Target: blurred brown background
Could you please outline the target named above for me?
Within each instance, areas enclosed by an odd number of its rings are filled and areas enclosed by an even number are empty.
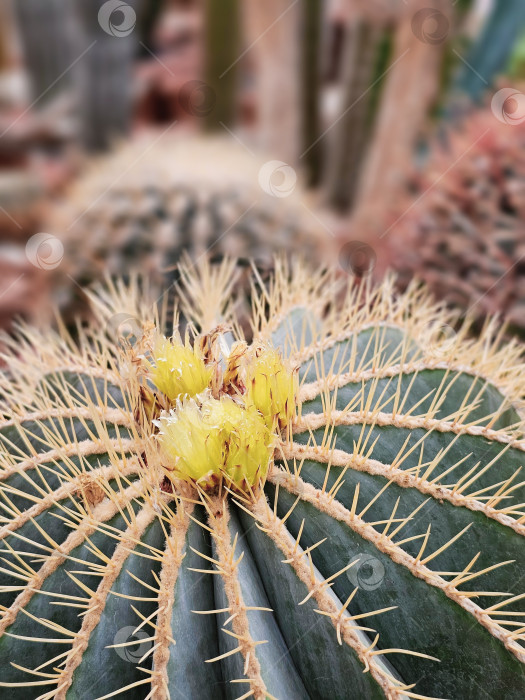
[[[84,288],[107,274],[126,277],[138,269],[163,288],[175,281],[173,269],[185,250],[195,261],[205,254],[217,261],[230,254],[244,270],[252,258],[264,276],[271,270],[274,253],[304,258],[314,266],[333,265],[359,282],[370,276],[380,279],[390,267],[397,271],[400,289],[415,277],[425,280],[439,297],[482,320],[487,313],[501,313],[519,334],[525,330],[525,4],[520,0],[271,0],[202,0],[198,2],[166,0],[0,0],[0,325],[6,329],[19,314],[39,325],[51,322],[54,303],[72,320],[84,314]]]

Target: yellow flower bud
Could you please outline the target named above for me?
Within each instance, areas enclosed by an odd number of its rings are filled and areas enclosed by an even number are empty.
[[[172,401],[184,395],[195,396],[203,391],[208,385],[211,379],[212,369],[206,367],[198,348],[193,348],[175,340],[171,341],[159,335],[154,344],[151,378],[156,387]]]
[[[262,414],[268,427],[272,428],[276,426],[281,430],[294,418],[298,382],[296,373],[287,368],[283,361],[279,352],[272,348],[258,348],[247,367],[246,386],[246,403],[248,407],[253,406]]]
[[[206,395],[178,402],[176,408],[156,422],[160,429],[159,440],[165,453],[172,462],[165,467],[172,468],[177,477],[186,481],[192,481],[207,490],[217,485],[222,475],[227,485],[240,487],[243,491],[249,491],[248,486],[257,486],[260,480],[265,479],[272,454],[272,436],[259,413],[253,408],[247,410],[225,395],[218,400]]]

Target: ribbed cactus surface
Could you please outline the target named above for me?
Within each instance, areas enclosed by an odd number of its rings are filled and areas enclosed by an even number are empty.
[[[40,336],[29,330],[13,343],[2,385],[1,463],[2,611],[0,653],[2,696],[13,698],[361,698],[524,698],[525,485],[521,473],[525,451],[520,414],[524,372],[518,345],[501,345],[493,326],[472,340],[464,327],[453,333],[448,316],[415,287],[396,299],[389,279],[379,289],[349,290],[337,309],[335,284],[329,276],[277,265],[276,278],[255,303],[253,345],[236,344],[226,315],[219,328],[209,328],[203,314],[194,316],[201,333],[185,348],[198,359],[179,363],[182,344],[148,346],[158,320],[134,289],[116,288],[97,298],[97,319],[75,347],[65,336]],[[200,443],[198,429],[190,428],[163,453],[160,424],[181,425],[181,406],[190,401],[241,407],[272,432],[273,448],[257,479],[233,480],[217,467],[215,485],[186,479],[184,461],[193,450],[204,460],[225,426],[219,417]],[[299,368],[291,423],[281,409],[286,391],[280,381]],[[112,320],[120,313],[135,323],[134,342],[118,342]],[[188,394],[209,380],[209,399],[176,396],[175,380],[165,383],[171,368]],[[202,298],[214,303],[214,279],[200,279]],[[242,357],[257,346],[255,370],[242,371]],[[240,463],[251,453],[250,433],[234,443],[245,447]],[[263,353],[271,353],[273,372],[260,372]],[[199,295],[197,278],[186,288]],[[232,441],[220,457],[228,462]]]

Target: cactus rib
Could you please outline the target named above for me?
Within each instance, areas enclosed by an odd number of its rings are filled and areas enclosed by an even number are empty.
[[[213,330],[219,307],[205,304],[224,283],[224,275],[205,266],[193,276],[186,270],[185,299],[200,298],[191,322],[200,327],[193,356],[205,363],[210,388],[192,397],[167,396],[151,382],[150,333],[163,329],[163,310],[156,311],[137,285],[114,285],[100,292],[95,303],[96,323],[79,332],[78,349],[64,331],[47,337],[25,328],[19,341],[7,341],[6,359],[10,374],[0,377],[2,420],[0,424],[0,662],[5,670],[0,684],[17,698],[126,697],[143,699],[176,697],[373,698],[474,697],[481,682],[490,698],[503,693],[515,700],[525,693],[525,595],[520,588],[525,528],[525,482],[520,476],[524,452],[522,411],[523,375],[518,344],[500,345],[501,336],[492,324],[475,340],[460,328],[436,356],[428,341],[428,324],[451,324],[453,319],[416,288],[395,298],[389,278],[382,287],[341,290],[329,274],[314,275],[276,263],[276,279],[254,299],[253,344],[244,343],[238,328]],[[169,414],[176,424],[189,401],[204,437],[223,431],[210,447],[233,472],[253,450],[250,430],[273,431],[268,469],[244,471],[239,479],[217,470],[215,481],[184,473],[178,444],[165,453],[158,427]],[[110,319],[124,309],[143,331],[135,346],[116,343]],[[287,362],[299,364],[300,391],[286,374]],[[183,459],[201,455],[188,432]],[[246,378],[258,384],[245,405]],[[175,338],[163,353],[179,358]],[[234,433],[238,455],[222,437]],[[217,349],[231,360],[221,368]],[[298,396],[295,417],[289,405]]]

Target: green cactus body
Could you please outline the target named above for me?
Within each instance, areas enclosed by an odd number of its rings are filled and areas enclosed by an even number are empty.
[[[349,291],[339,310],[327,308],[335,293],[330,278],[277,267],[276,279],[254,307],[254,341],[280,348],[286,360],[299,366],[300,384],[296,419],[279,433],[264,485],[248,493],[232,488],[199,489],[169,477],[170,465],[161,460],[157,439],[144,420],[136,348],[121,348],[106,332],[108,317],[127,311],[141,321],[151,320],[146,304],[134,306],[135,291],[114,290],[98,300],[99,322],[82,337],[79,350],[66,337],[41,337],[27,330],[8,352],[9,375],[3,378],[1,567],[0,682],[2,696],[13,698],[321,698],[524,698],[524,484],[519,474],[525,450],[519,413],[524,374],[518,345],[501,346],[489,327],[478,341],[469,339],[465,329],[444,334],[450,319],[414,287],[397,299],[388,280],[378,290]],[[220,291],[207,284],[210,303]]]

